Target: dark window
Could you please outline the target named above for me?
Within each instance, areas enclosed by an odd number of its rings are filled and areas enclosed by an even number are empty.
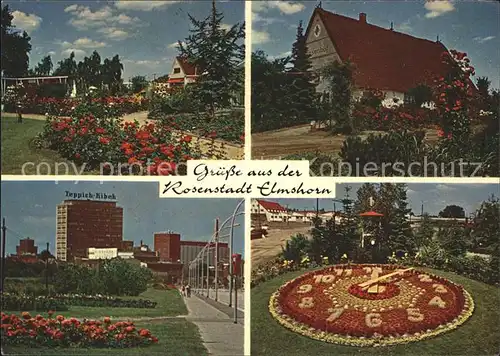
[[[174,68],[174,74],[179,74],[180,72],[180,68]]]
[[[415,102],[415,98],[414,96],[407,93],[405,93],[404,98],[404,103],[405,105],[414,104]]]

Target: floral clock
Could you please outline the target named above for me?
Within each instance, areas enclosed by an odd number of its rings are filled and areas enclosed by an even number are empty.
[[[474,304],[471,295],[460,286],[446,279],[410,268],[391,265],[336,265],[323,269],[307,273],[283,285],[270,298],[269,309],[274,318],[282,325],[300,334],[319,340],[332,343],[359,346],[384,346],[417,341],[434,336],[455,328],[463,323],[472,315]]]

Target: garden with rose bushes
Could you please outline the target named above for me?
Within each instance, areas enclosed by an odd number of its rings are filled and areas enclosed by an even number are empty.
[[[65,263],[45,268],[41,262],[39,266],[31,266],[20,261],[10,262],[9,271],[1,303],[2,311],[1,333],[4,349],[13,353],[56,354],[70,354],[78,352],[97,354],[104,348],[112,353],[114,349],[127,349],[126,354],[134,353],[163,354],[165,349],[184,350],[195,353],[205,354],[200,335],[195,325],[182,318],[175,318],[153,321],[147,318],[187,316],[187,310],[180,293],[175,286],[166,284],[154,277],[149,270],[119,259],[103,261],[98,270],[81,265]],[[48,273],[47,285],[44,277]]]
[[[499,115],[500,91],[489,88],[490,82],[486,77],[479,78],[473,83],[475,71],[466,53],[451,50],[442,54],[441,60],[449,69],[448,74],[434,79],[434,83],[427,85],[419,85],[409,90],[408,101],[388,97],[379,90],[365,88],[359,97],[354,95],[351,76],[356,65],[349,63],[335,64],[325,69],[324,78],[330,78],[330,83],[343,83],[331,86],[339,92],[328,92],[323,99],[317,98],[311,101],[312,107],[308,108],[309,116],[304,114],[302,120],[293,111],[282,117],[281,111],[292,110],[291,106],[278,107],[273,103],[268,103],[274,110],[259,107],[259,103],[253,103],[252,131],[256,145],[253,149],[253,156],[279,156],[285,159],[306,159],[311,161],[311,169],[316,175],[337,176],[362,175],[379,175],[391,176],[402,175],[401,165],[413,171],[404,175],[423,176],[447,176],[459,174],[458,162],[462,162],[463,176],[496,176],[500,172],[498,151],[499,139]],[[377,165],[377,169],[371,169],[367,172],[350,172],[347,163],[352,167],[364,167],[368,164]],[[296,125],[307,124],[311,121],[313,132],[305,133]],[[281,139],[280,146],[266,148],[266,144]],[[472,165],[468,165],[469,161],[480,164],[479,169]],[[437,165],[426,166],[426,162],[432,162]],[[383,163],[389,164],[382,172]],[[338,88],[347,89],[348,95]]]
[[[163,107],[157,108],[157,102],[173,99],[155,96],[150,100],[135,96],[118,97],[57,98],[49,97],[27,96],[23,102],[23,121],[18,123],[15,113],[2,115],[2,173],[18,173],[26,162],[40,163],[48,162],[52,168],[58,162],[65,162],[74,166],[78,173],[103,174],[166,175],[185,174],[185,164],[189,159],[208,158],[226,159],[230,157],[226,147],[234,147],[233,151],[243,152],[244,136],[244,116],[242,110],[226,110],[209,119],[203,112],[181,112],[161,111]],[[15,102],[6,97],[5,112],[16,113]],[[145,118],[150,109],[149,120]]]

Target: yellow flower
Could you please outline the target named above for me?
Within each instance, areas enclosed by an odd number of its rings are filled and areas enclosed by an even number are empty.
[[[347,254],[344,253],[342,256],[343,259],[347,259],[348,258]]]

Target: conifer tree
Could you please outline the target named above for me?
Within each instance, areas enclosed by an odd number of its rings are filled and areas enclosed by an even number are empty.
[[[241,65],[244,58],[244,24],[237,23],[228,29],[223,28],[224,15],[216,9],[215,2],[213,0],[211,14],[201,21],[189,15],[191,23],[190,35],[185,39],[185,43],[179,42],[179,48],[181,55],[196,68],[198,76],[194,91],[196,97],[205,105],[207,113],[213,117],[217,109],[229,107],[233,96],[238,93],[243,83],[241,79]]]
[[[296,40],[292,46],[291,61],[290,61],[293,66],[289,73],[291,84],[290,90],[293,98],[293,108],[298,122],[303,122],[307,119],[315,118],[316,114],[317,97],[316,92],[316,85],[311,82],[312,78],[312,64],[307,50],[306,39],[301,21],[297,29]]]

